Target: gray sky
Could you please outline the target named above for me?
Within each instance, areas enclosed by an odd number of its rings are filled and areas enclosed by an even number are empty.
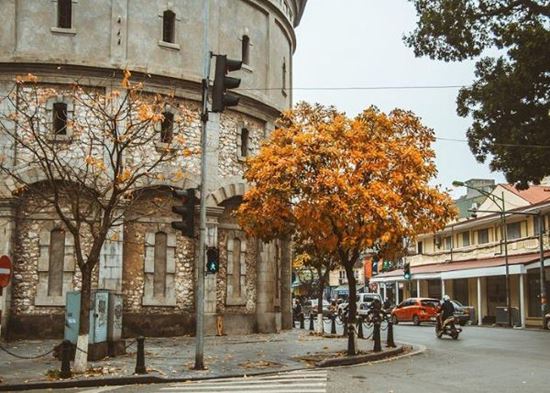
[[[375,105],[385,112],[397,107],[413,111],[422,118],[424,124],[434,129],[437,137],[466,140],[465,134],[471,120],[459,117],[456,113],[456,98],[458,89],[316,91],[298,90],[302,87],[397,86],[444,85],[469,85],[474,77],[474,62],[450,63],[415,57],[413,51],[402,42],[403,34],[413,30],[416,22],[416,15],[412,4],[405,0],[310,0],[297,32],[298,45],[294,58],[294,102],[301,100],[333,105],[352,116],[370,105]],[[438,140],[434,145],[437,155],[436,162],[440,174],[435,182],[451,189],[452,180],[466,180],[472,178],[495,178],[499,183],[504,181],[502,174],[490,172],[487,164],[477,164],[466,143]],[[460,196],[463,190],[455,190],[452,195]]]

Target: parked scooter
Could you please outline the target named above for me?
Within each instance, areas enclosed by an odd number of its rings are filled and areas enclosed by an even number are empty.
[[[438,314],[437,319],[437,323],[435,328],[436,330],[436,334],[438,338],[442,338],[443,335],[447,335],[451,337],[455,340],[459,338],[459,334],[462,332],[462,328],[458,327],[459,323],[458,319],[454,316],[449,317],[445,321],[441,322],[441,314]]]

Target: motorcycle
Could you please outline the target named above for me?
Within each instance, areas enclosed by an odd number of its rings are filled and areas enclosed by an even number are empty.
[[[438,313],[437,320],[438,322],[435,327],[436,331],[436,336],[441,339],[443,335],[447,335],[451,337],[455,340],[459,338],[459,334],[462,332],[462,328],[458,327],[459,321],[457,317],[453,316],[446,319],[445,321],[441,322],[441,317]]]

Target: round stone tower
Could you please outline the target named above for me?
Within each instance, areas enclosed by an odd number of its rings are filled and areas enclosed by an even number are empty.
[[[72,116],[78,116],[78,108],[64,101],[63,91],[77,79],[81,85],[107,92],[119,85],[123,70],[131,71],[133,80],[143,82],[145,92],[171,98],[173,104],[165,110],[176,115],[178,106],[184,105],[199,113],[204,63],[204,37],[207,32],[209,51],[243,61],[243,67],[235,76],[241,78],[240,103],[221,114],[211,114],[208,122],[207,215],[209,243],[220,249],[220,272],[207,276],[205,305],[207,332],[215,333],[216,321],[223,321],[224,333],[273,332],[291,327],[290,271],[289,244],[282,240],[264,243],[246,237],[233,215],[247,187],[243,178],[244,160],[258,149],[261,141],[269,134],[278,115],[292,104],[292,56],[296,47],[295,27],[299,24],[307,0],[209,0],[208,27],[203,20],[203,0],[50,0],[4,0],[0,23],[0,98],[16,90],[16,76],[31,74],[37,76],[39,87],[59,89],[58,101],[65,104]],[[157,215],[123,223],[116,228],[118,241],[106,242],[94,279],[94,287],[123,294],[123,336],[138,334],[156,336],[190,334],[194,329],[194,266],[196,262],[196,241],[182,236],[169,226],[176,218],[169,209],[159,209]],[[63,229],[54,211],[32,209],[7,178],[0,194],[0,253],[10,255],[15,263],[12,283],[1,295],[2,334],[12,338],[62,337],[64,326],[66,292],[80,289],[79,273],[74,261],[74,245],[68,237],[61,239],[58,232]],[[166,171],[184,171],[183,181],[167,175],[155,183],[150,195],[151,200],[165,199],[165,206],[173,205],[170,194],[159,189],[196,187],[199,183],[199,157],[189,157],[185,163],[176,162]],[[0,146],[2,157],[25,179],[40,182],[40,176],[31,168],[21,168],[17,146],[1,133]],[[173,130],[198,146],[200,124],[196,122],[187,128]],[[13,110],[8,102],[2,100],[0,110],[5,114]],[[54,110],[56,102],[43,102],[46,112]],[[162,140],[152,146],[152,150],[167,142]]]

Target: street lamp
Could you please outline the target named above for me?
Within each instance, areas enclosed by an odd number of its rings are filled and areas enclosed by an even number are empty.
[[[460,181],[453,181],[452,184],[455,187],[465,187],[476,191],[493,201],[499,210],[501,221],[501,237],[504,244],[505,272],[505,281],[506,301],[508,317],[508,327],[512,326],[511,308],[510,299],[510,282],[509,271],[508,254],[507,243],[506,212],[505,208],[504,191],[500,197],[481,189],[469,185]]]

